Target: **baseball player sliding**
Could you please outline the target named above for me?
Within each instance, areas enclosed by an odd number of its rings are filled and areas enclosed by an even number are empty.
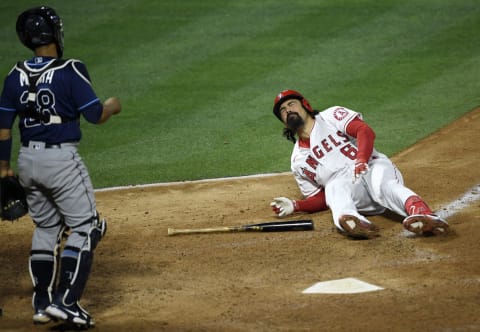
[[[445,234],[450,230],[447,222],[434,214],[425,202],[415,192],[404,186],[402,175],[389,158],[374,149],[375,132],[362,120],[362,115],[345,107],[335,106],[320,112],[313,109],[309,103],[299,92],[292,90],[283,90],[274,100],[273,114],[285,125],[284,136],[294,144],[291,160],[291,169],[304,199],[294,200],[284,197],[274,198],[271,204],[273,210],[281,218],[296,212],[314,212],[331,209],[334,224],[341,233],[349,237],[367,239],[378,235],[379,229],[363,215],[382,214],[387,209],[405,217],[402,224],[406,229],[414,233],[424,235],[436,235]]]

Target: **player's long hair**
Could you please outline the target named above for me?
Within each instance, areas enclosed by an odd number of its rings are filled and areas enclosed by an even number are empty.
[[[288,140],[292,142],[295,144],[297,139],[296,138],[296,132],[286,127],[284,127],[283,130],[283,136]],[[313,118],[315,118],[316,115],[319,114],[319,111],[315,110],[312,112],[307,112],[307,114],[311,116]]]

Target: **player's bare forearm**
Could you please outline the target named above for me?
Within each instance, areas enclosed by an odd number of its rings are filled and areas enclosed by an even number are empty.
[[[7,140],[11,138],[11,130],[9,129],[0,129],[0,140]]]
[[[121,111],[121,105],[119,99],[116,97],[111,97],[107,99],[106,99],[103,104],[103,110],[101,118],[98,120],[97,124],[101,124],[105,122],[113,115],[119,114]]]
[[[11,169],[9,161],[1,160],[0,161],[0,178],[2,178],[6,176],[13,176],[14,174],[13,170]]]

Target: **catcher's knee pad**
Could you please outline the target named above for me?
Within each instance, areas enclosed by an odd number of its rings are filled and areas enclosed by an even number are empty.
[[[56,256],[61,240],[66,228],[63,223],[63,219],[59,219],[56,223],[50,226],[42,226],[36,225],[32,238],[32,243],[30,255],[32,257],[42,259],[42,257],[47,259],[53,255]]]
[[[94,251],[96,247],[106,232],[107,226],[105,219],[100,220],[98,214],[96,214],[86,221],[78,225],[71,228],[71,233],[67,241],[66,246],[77,248],[81,250]]]
[[[95,250],[95,249],[100,241],[106,233],[107,229],[107,224],[105,219],[100,220],[98,214],[96,214],[92,219],[92,223],[88,231],[88,235],[87,237],[88,241],[82,250],[84,249],[87,250],[91,251]]]

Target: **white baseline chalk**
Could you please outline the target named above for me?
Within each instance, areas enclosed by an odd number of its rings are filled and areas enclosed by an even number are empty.
[[[480,184],[478,184],[469,190],[462,196],[456,200],[443,207],[437,211],[435,213],[442,218],[447,219],[455,214],[459,211],[469,206],[476,201],[480,199]]]

